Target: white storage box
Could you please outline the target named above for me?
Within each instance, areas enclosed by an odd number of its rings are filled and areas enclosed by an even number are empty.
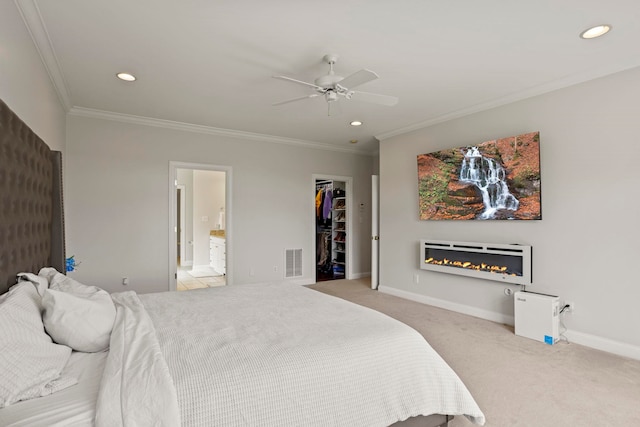
[[[559,337],[559,298],[554,296],[529,292],[519,291],[514,294],[515,330],[515,334],[521,336],[529,338],[552,345],[558,341]]]

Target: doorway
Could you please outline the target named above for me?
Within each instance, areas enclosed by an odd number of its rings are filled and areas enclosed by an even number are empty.
[[[170,211],[169,260],[169,290],[185,290],[228,285],[231,281],[231,268],[232,263],[231,250],[231,167],[175,162],[170,162]]]
[[[352,177],[325,175],[313,175],[313,239],[314,244],[313,261],[316,282],[341,279],[352,279],[351,261],[352,257]]]

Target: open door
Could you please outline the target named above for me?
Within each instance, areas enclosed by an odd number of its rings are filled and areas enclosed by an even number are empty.
[[[378,288],[379,280],[379,175],[372,175],[372,206],[371,225],[372,229],[371,246],[371,288],[375,290]]]

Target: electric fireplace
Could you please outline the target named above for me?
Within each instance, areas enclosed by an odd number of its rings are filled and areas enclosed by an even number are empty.
[[[420,269],[467,276],[513,284],[528,285],[532,283],[532,247],[525,245],[446,241],[434,240],[420,240]]]

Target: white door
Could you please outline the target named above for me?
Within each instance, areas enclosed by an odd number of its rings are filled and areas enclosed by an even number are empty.
[[[379,279],[379,221],[378,217],[379,209],[379,201],[378,197],[379,193],[379,175],[372,175],[372,217],[371,224],[372,228],[371,247],[371,289],[378,289]]]

